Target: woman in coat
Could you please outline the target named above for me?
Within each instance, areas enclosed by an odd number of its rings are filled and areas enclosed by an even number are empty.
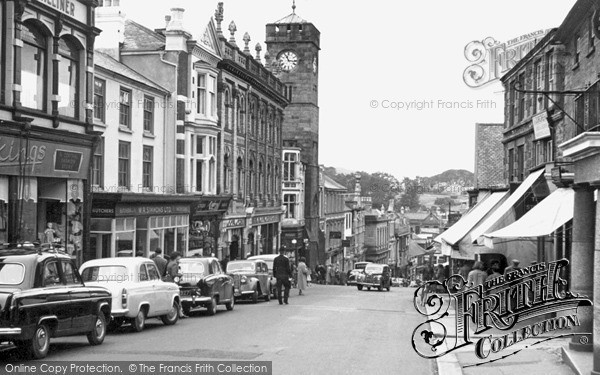
[[[297,286],[299,290],[299,295],[302,295],[304,290],[306,289],[308,284],[307,282],[307,278],[309,271],[307,265],[305,264],[306,260],[303,256],[302,258],[300,258],[297,270]]]

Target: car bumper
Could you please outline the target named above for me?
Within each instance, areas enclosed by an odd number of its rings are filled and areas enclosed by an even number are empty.
[[[114,309],[114,307],[111,311],[111,316],[114,318],[128,317],[132,317],[134,316],[129,316],[130,312],[130,310],[128,309]]]
[[[180,296],[180,300],[182,304],[190,305],[199,305],[206,304],[211,302],[211,297],[201,296]]]
[[[237,297],[241,297],[250,296],[254,294],[254,291],[252,290],[240,290],[236,289],[235,291],[234,289],[234,296]]]
[[[382,286],[382,283],[378,282],[358,282],[357,285],[360,285],[368,287],[377,287]]]
[[[20,328],[0,328],[0,337],[5,337],[20,336],[22,333],[22,329]]]

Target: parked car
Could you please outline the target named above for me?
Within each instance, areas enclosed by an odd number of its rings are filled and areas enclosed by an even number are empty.
[[[266,262],[268,267],[269,278],[271,294],[272,298],[277,298],[277,294],[276,287],[277,281],[275,277],[273,277],[273,265],[274,259],[280,254],[263,254],[261,255],[252,256],[247,258],[249,260],[262,260]]]
[[[365,268],[364,273],[359,275],[357,279],[357,286],[358,290],[362,290],[366,286],[368,291],[373,287],[377,288],[380,291],[384,289],[384,288],[388,291],[390,291],[391,285],[391,275],[389,266],[383,264],[369,263]]]
[[[235,301],[233,278],[223,271],[219,262],[215,257],[194,257],[192,258],[182,258],[179,264],[182,277],[177,280],[180,289],[181,301],[183,310],[187,315],[193,308],[202,307],[208,310],[209,315],[216,315],[218,305],[225,305],[227,310],[233,310]]]
[[[103,287],[85,286],[70,255],[52,249],[20,244],[18,245],[4,245],[0,247],[0,342],[11,341],[19,348],[27,351],[31,357],[38,359],[46,357],[50,346],[50,338],[86,334],[90,345],[100,345],[104,340],[111,311],[111,293]]]
[[[271,300],[270,285],[270,279],[268,267],[266,262],[262,260],[240,260],[238,261],[230,261],[227,265],[227,273],[233,278],[234,286],[234,295],[236,299],[246,298],[250,298],[253,303],[257,303],[259,298],[263,298],[267,301]]]
[[[354,269],[350,271],[347,280],[346,284],[349,285],[356,285],[357,277],[359,274],[363,273],[364,270],[367,264],[372,263],[370,262],[356,262],[354,266]]]
[[[118,257],[91,260],[84,263],[79,269],[85,285],[103,286],[110,290],[112,297],[112,318],[108,328],[113,330],[128,322],[136,332],[141,332],[145,327],[147,318],[160,318],[165,325],[174,325],[178,320],[180,299],[178,286],[174,283],[162,281],[155,263],[150,259],[142,257]]]

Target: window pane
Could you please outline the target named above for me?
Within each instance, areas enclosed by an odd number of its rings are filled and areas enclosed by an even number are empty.
[[[94,118],[98,119],[103,122],[105,121],[105,81],[98,79],[94,79]]]
[[[58,110],[61,115],[72,117],[77,117],[79,105],[78,100],[79,68],[79,50],[72,44],[61,38],[59,42],[59,52],[61,56],[59,63],[59,95],[61,100],[58,105]]]
[[[131,122],[131,92],[122,88],[120,91],[119,106],[119,124],[128,128],[130,128]]]
[[[26,23],[23,27],[22,35],[23,41],[22,55],[21,60],[22,64],[21,81],[22,90],[21,95],[21,102],[23,106],[41,110],[45,110],[45,93],[46,71],[46,38],[33,26]]]
[[[145,97],[144,100],[144,131],[146,132],[153,133],[154,113],[154,99],[150,97]]]

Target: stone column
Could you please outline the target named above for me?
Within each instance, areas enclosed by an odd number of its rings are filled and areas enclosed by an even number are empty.
[[[593,307],[594,320],[593,325],[593,347],[594,351],[593,358],[593,366],[592,375],[600,375],[600,304],[595,303]],[[600,218],[597,217],[600,213],[600,198],[596,203],[596,211],[595,234],[594,269],[600,269]],[[594,277],[593,282],[594,295],[593,301],[600,301],[600,277]]]
[[[570,265],[571,273],[570,288],[572,292],[580,294],[584,296],[592,297],[593,290],[594,260],[595,203],[594,200],[594,190],[588,187],[582,186],[574,186],[575,190],[571,263]],[[593,326],[593,309],[590,305],[578,308],[578,314],[581,324],[573,330],[576,332],[592,332]],[[593,347],[592,342],[592,337],[587,336],[587,341],[583,341],[582,336],[574,336],[569,345],[570,349],[578,351],[592,351]]]

